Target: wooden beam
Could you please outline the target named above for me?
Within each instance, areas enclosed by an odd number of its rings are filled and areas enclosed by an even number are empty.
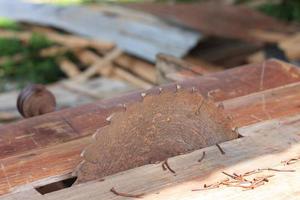
[[[126,54],[123,54],[114,60],[114,63],[123,68],[127,70],[153,84],[156,83],[156,71],[154,65],[142,60],[133,57]]]
[[[10,125],[5,125],[0,127],[0,158],[3,158],[46,146],[65,142],[94,133],[97,129],[107,124],[105,119],[112,113],[120,109],[120,104],[137,102],[141,100],[140,92],[135,92],[121,97],[101,101],[71,109],[66,109],[30,119],[20,121]],[[271,60],[262,65],[251,65],[233,69],[201,77],[181,83],[183,88],[189,88],[196,87],[205,97],[210,91],[215,101],[221,101],[276,87],[300,81],[300,73],[298,69],[288,64],[283,63],[273,60]],[[162,86],[163,90],[174,91],[176,88],[176,84]],[[159,93],[159,88],[152,88],[145,93]]]
[[[78,68],[74,63],[69,60],[65,59],[64,59],[62,60],[61,60],[59,64],[60,68],[69,78],[73,78],[79,75],[80,74],[80,70]]]
[[[33,196],[31,200],[39,200],[45,198],[48,200],[55,199],[70,199],[74,200],[89,199],[122,199],[125,197],[117,196],[109,190],[114,187],[118,191],[131,194],[139,194],[144,193],[143,199],[159,199],[170,200],[175,198],[183,198],[189,200],[198,198],[210,200],[215,198],[232,200],[241,199],[284,199],[299,194],[300,166],[300,162],[293,165],[286,166],[281,162],[294,158],[299,158],[300,144],[300,139],[299,132],[287,131],[285,133],[264,129],[265,130],[254,134],[220,144],[225,153],[222,155],[217,147],[213,146],[168,159],[169,166],[176,172],[176,175],[162,169],[161,163],[157,164],[150,164],[113,175],[105,177],[104,181],[94,181],[79,185],[59,191],[47,194],[43,196]],[[203,184],[211,184],[229,178],[221,172],[242,174],[253,170],[270,168],[297,171],[285,172],[267,171],[253,176],[256,177],[263,175],[273,175],[266,184],[247,193],[241,188],[226,188],[225,186],[215,189],[199,191],[191,191],[194,189],[203,188]],[[287,127],[283,130],[299,129],[299,123],[293,123],[294,119],[290,122],[287,118],[282,128]],[[247,129],[255,129],[255,124],[244,129],[247,133]],[[270,123],[277,124],[277,120],[265,123],[268,127]],[[197,162],[202,156],[205,151],[205,157],[201,162]],[[14,195],[10,196],[1,199],[13,199]],[[260,128],[264,126],[263,124],[258,124]],[[22,193],[25,195],[26,191]]]
[[[260,92],[254,93],[244,96],[224,101],[223,102],[225,109],[234,119],[235,123],[238,127],[247,125],[284,116],[294,115],[295,114],[300,113],[299,101],[300,97],[299,93],[300,89],[300,82],[291,84],[276,88],[267,90]]]
[[[77,47],[83,48],[88,47],[92,47],[100,51],[101,52],[106,52],[110,50],[115,46],[113,43],[104,41],[97,40],[93,40],[84,38],[71,35],[66,35],[60,34],[53,32],[43,32],[44,35],[50,40],[64,45],[70,48],[79,48]],[[25,31],[19,32],[9,31],[5,30],[1,30],[0,33],[0,37],[5,37],[12,38],[16,37],[24,41],[28,41],[32,36],[33,32],[23,32]]]
[[[88,68],[77,77],[76,80],[81,81],[85,81],[89,78],[97,73],[99,73],[102,75],[106,75],[106,76],[110,74],[111,64],[113,61],[115,59],[120,56],[123,52],[119,49],[117,48],[106,54],[101,60],[100,58],[95,62]]]
[[[298,131],[300,114],[299,102],[300,96],[299,89],[300,91],[300,83],[298,83],[283,87],[259,92],[254,94],[224,101],[225,111],[233,114],[233,119],[239,127],[239,133],[243,136],[250,136],[257,133],[262,134],[262,132],[284,133],[288,131],[297,135]],[[61,176],[70,173],[82,159],[78,156],[85,146],[89,144],[89,135],[87,137],[56,145],[46,148],[36,148],[24,153],[19,151],[15,153],[15,156],[8,157],[1,160],[0,161],[6,168],[6,175],[0,175],[0,194],[7,193],[9,188],[6,184],[8,179],[10,183],[9,187],[15,187],[24,184],[30,180],[30,182],[43,179],[43,178]],[[260,108],[261,99],[256,97],[260,97],[264,95],[267,97],[265,102],[267,110],[264,110]],[[38,163],[42,162],[48,163],[52,170],[45,170],[39,167]],[[271,116],[272,120],[265,122],[269,119],[265,115],[265,111],[271,112]],[[99,115],[105,115],[105,113],[98,112],[91,116],[95,117]],[[263,119],[253,118],[250,116],[253,115],[261,117]],[[87,117],[78,118],[78,123]],[[15,174],[16,170],[20,171],[17,177]],[[32,177],[31,172],[34,171],[36,176]],[[97,118],[100,123],[104,122],[99,118]],[[260,124],[255,125],[247,125],[258,123]],[[297,115],[294,117],[288,117],[293,115]],[[244,104],[241,102],[247,102]],[[30,139],[28,136],[26,139]]]
[[[114,68],[112,74],[121,79],[122,80],[124,80],[133,85],[137,86],[139,88],[145,89],[149,89],[154,86],[153,85],[153,84],[147,82],[135,76],[129,72],[123,69],[119,68]]]

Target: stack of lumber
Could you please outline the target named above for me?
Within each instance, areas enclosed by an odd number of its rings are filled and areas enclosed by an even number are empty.
[[[232,115],[241,137],[235,140],[219,144],[219,147],[213,146],[168,159],[169,166],[174,170],[175,174],[163,170],[161,163],[147,165],[106,177],[102,180],[89,182],[41,195],[36,188],[47,187],[46,185],[71,178],[71,173],[81,160],[80,153],[89,144],[92,134],[98,129],[108,124],[106,118],[120,108],[120,104],[141,101],[141,92],[136,92],[115,98],[100,101],[70,109],[63,110],[0,127],[0,156],[1,160],[0,187],[1,194],[5,194],[1,199],[64,199],[124,199],[124,195],[138,196],[144,199],[214,199],[298,199],[299,195],[300,165],[299,159],[300,145],[299,129],[300,71],[295,66],[275,60],[269,60],[262,63],[239,67],[187,80],[179,84],[183,88],[190,88],[194,87],[205,96],[211,96],[217,104],[223,103],[225,111]],[[254,177],[245,177],[254,181],[262,179],[261,184],[249,186],[249,182],[240,183],[235,187],[226,186],[226,181],[233,181],[238,182],[239,178],[251,172]],[[178,87],[173,83],[162,86],[163,90],[174,91]],[[160,92],[158,87],[142,92],[147,94]],[[219,185],[213,189],[211,185]],[[244,189],[252,189],[245,192]]]
[[[267,58],[275,57],[281,60],[281,57],[274,54],[270,55],[266,55],[268,50],[265,46],[267,44],[273,44],[279,48],[283,53],[287,60],[296,61],[300,59],[300,51],[298,46],[300,25],[296,23],[285,23],[263,14],[243,5],[233,5],[232,0],[230,3],[224,4],[212,1],[206,1],[208,2],[191,4],[187,3],[173,4],[149,3],[137,3],[129,4],[128,7],[138,10],[147,12],[159,17],[167,21],[174,22],[198,31],[208,37],[203,40],[201,40],[195,52],[198,57],[213,64],[228,67],[236,66],[240,64],[261,62]],[[262,3],[265,1],[258,1]]]
[[[80,63],[73,63],[69,60],[61,59],[60,65],[61,69],[70,79],[80,81],[85,81],[94,76],[99,74],[108,77],[113,77],[117,79],[123,79],[137,86],[145,89],[151,87],[155,82],[155,71],[150,63],[140,60],[135,59],[127,54],[124,53],[112,43],[99,40],[93,40],[66,34],[61,34],[49,28],[41,28],[33,27],[31,31],[16,32],[3,30],[0,31],[0,37],[18,38],[24,41],[28,41],[33,33],[36,32],[44,34],[48,39],[58,44],[58,45],[44,49],[40,52],[41,56],[58,55],[68,51],[73,52],[79,59]],[[14,60],[19,59],[21,55],[16,55],[10,59]],[[86,69],[82,70],[80,68],[81,65],[85,65]],[[142,78],[132,75],[134,73],[140,76]],[[138,65],[139,69],[135,66]]]
[[[99,40],[94,40],[67,34],[61,33],[53,29],[31,25],[26,25],[27,30],[19,32],[4,30],[0,30],[0,37],[5,38],[17,38],[27,43],[33,33],[40,33],[44,35],[56,45],[43,49],[39,52],[42,57],[54,56],[58,56],[71,51],[78,61],[78,63],[65,58],[59,60],[59,66],[66,76],[66,80],[61,81],[47,86],[54,94],[58,102],[58,109],[70,107],[92,102],[98,99],[107,98],[139,88],[144,89],[150,88],[156,84],[156,75],[154,65],[146,61],[136,58],[125,53],[118,48],[112,43]],[[0,94],[0,125],[6,123],[20,119],[16,106],[16,101],[19,91],[12,91]],[[22,54],[18,54],[13,56],[0,58],[0,65],[8,60],[14,61],[23,60]]]

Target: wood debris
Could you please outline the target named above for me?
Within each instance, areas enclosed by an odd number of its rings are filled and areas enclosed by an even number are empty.
[[[225,153],[225,152],[218,143],[216,145],[219,150],[223,156]]]
[[[162,167],[164,171],[168,169],[168,170],[174,174],[176,174],[176,172],[172,169],[168,163],[168,159],[167,159],[162,163]]]
[[[201,157],[198,161],[199,162],[200,162],[204,159],[206,154],[204,150]]]
[[[119,192],[116,191],[114,187],[110,189],[110,191],[115,194],[115,195],[124,197],[137,198],[141,198],[145,195],[143,194],[131,194]]]

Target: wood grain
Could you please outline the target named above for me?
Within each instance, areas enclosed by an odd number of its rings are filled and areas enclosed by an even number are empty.
[[[295,83],[280,87],[259,92],[250,94],[249,95],[227,100],[223,102],[225,109],[230,113],[234,120],[237,127],[239,127],[247,125],[284,116],[294,115],[300,112],[300,101],[299,103],[300,95],[300,83]]]
[[[9,192],[11,188],[45,178],[59,176],[70,173],[80,161],[79,154],[88,143],[88,139],[79,139],[95,132],[95,130],[106,125],[106,117],[120,108],[121,103],[135,102],[141,99],[140,93],[137,92],[116,98],[98,102],[91,104],[61,111],[7,125],[0,128],[0,163],[4,163],[5,171],[0,171],[0,195]],[[300,99],[299,84],[294,82],[299,81],[299,74],[298,69],[274,60],[265,63],[265,67],[264,76],[262,76],[262,65],[253,65],[235,69],[200,78],[183,83],[183,87],[190,87],[194,85],[206,96],[208,91],[215,90],[219,88],[218,92],[213,94],[216,101],[224,101],[225,110],[234,114],[234,119],[239,126],[243,126],[248,124],[260,122],[260,119],[248,117],[252,112],[263,120],[269,119],[265,116],[264,111],[261,106],[261,96],[264,95],[266,108],[271,112],[271,117],[276,118],[284,116],[289,116],[300,112],[297,99]],[[51,162],[55,163],[50,170],[44,170],[39,166],[44,162],[46,167]],[[175,90],[175,85],[171,84],[163,87],[169,90]],[[15,169],[21,169],[22,173],[15,174]],[[31,176],[33,169],[36,174],[33,179]],[[158,89],[153,89],[148,92],[158,92]],[[263,77],[263,86],[261,89],[261,77]],[[227,84],[221,84],[224,80]],[[227,100],[236,97],[237,99]],[[255,94],[246,95],[255,92]]]
[[[249,95],[225,101],[224,103],[226,112],[234,113],[233,120],[241,127],[247,126],[247,127],[239,129],[239,133],[243,136],[248,136],[254,133],[263,131],[268,132],[276,132],[281,133],[287,130],[294,133],[298,133],[299,116],[277,119],[278,117],[289,116],[300,113],[297,99],[300,99],[300,93],[296,91],[300,89],[300,83],[298,83],[275,89],[272,89]],[[33,150],[1,160],[1,162],[10,173],[8,174],[0,174],[1,188],[0,194],[7,193],[10,187],[13,188],[24,184],[27,182],[31,182],[43,179],[43,178],[61,176],[70,173],[77,165],[82,160],[79,156],[80,152],[89,144],[89,140],[84,138],[90,138],[88,135],[87,137],[60,144],[47,148],[43,148],[39,150]],[[267,117],[259,105],[261,102],[261,98],[252,98],[254,97],[263,95],[271,97],[266,99],[266,103],[268,110],[272,111],[272,115],[273,120],[266,122]],[[52,166],[52,170],[48,170],[46,171],[39,167],[39,163],[44,163],[42,162],[48,163]],[[271,93],[282,94],[281,99],[272,98]],[[252,109],[256,116],[259,116],[263,119],[252,118],[250,112]],[[15,173],[16,167],[23,170],[16,177]],[[32,178],[30,174],[33,170],[39,175],[33,178]],[[286,101],[285,98],[289,98],[292,96],[293,101]],[[274,108],[270,106],[275,101],[276,105]],[[237,102],[252,102],[245,104],[235,102]],[[255,124],[256,122],[257,126],[249,125],[247,124]],[[294,126],[286,126],[292,123]],[[7,185],[7,179],[11,183]],[[21,167],[18,163],[22,163]],[[82,120],[80,117],[78,120]]]
[[[30,199],[36,200],[44,198],[48,200],[55,199],[70,199],[74,200],[91,199],[123,199],[123,197],[117,196],[110,192],[110,188],[114,187],[119,191],[131,194],[136,194],[145,193],[143,199],[162,199],[171,200],[179,198],[182,199],[210,199],[214,198],[223,199],[270,199],[294,199],[295,195],[299,195],[300,162],[285,167],[281,162],[292,158],[298,158],[300,149],[300,132],[275,132],[268,130],[264,131],[231,141],[223,143],[221,145],[226,154],[221,154],[216,146],[212,146],[183,155],[168,159],[168,163],[176,173],[176,176],[170,172],[162,170],[161,164],[151,164],[106,177],[104,181],[99,182],[95,181],[79,185],[42,196],[34,196]],[[218,189],[193,192],[191,190],[203,187],[204,184],[210,184],[227,178],[222,172],[242,174],[259,168],[271,168],[297,170],[294,172],[268,172],[256,175],[269,174],[276,175],[269,179],[268,183],[252,191],[245,192],[240,188],[218,188]],[[299,129],[299,123],[285,123],[281,126],[294,130]],[[258,125],[255,124],[243,130],[258,128],[254,126],[264,127],[262,123]],[[205,158],[200,162],[197,161],[202,155],[203,151],[207,152]],[[278,124],[277,120],[265,123],[268,127],[271,123]],[[3,198],[7,200],[13,197]],[[289,122],[289,118],[284,121]],[[291,118],[292,122],[295,118]]]
[[[110,99],[93,103],[75,108],[63,110],[30,119],[20,121],[13,124],[0,127],[0,158],[4,158],[8,156],[19,154],[27,151],[65,142],[94,133],[97,129],[106,125],[106,118],[113,112],[119,109],[120,104],[136,102],[141,100],[140,92],[135,92],[130,94],[121,96],[117,98]],[[246,95],[252,93],[300,81],[300,74],[299,70],[291,65],[274,60],[269,60],[262,64],[250,65],[220,72],[186,81],[182,83],[182,88],[189,88],[196,87],[205,97],[210,92],[215,101],[220,101]],[[163,86],[161,87],[165,90],[174,91],[176,87],[175,83]],[[155,93],[159,92],[158,88],[152,88],[145,93]]]

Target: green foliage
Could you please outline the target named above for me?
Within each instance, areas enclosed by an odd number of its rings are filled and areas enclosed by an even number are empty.
[[[53,43],[53,42],[47,39],[44,35],[37,33],[33,33],[28,43],[29,51],[33,51],[38,50],[49,47],[54,44]]]
[[[2,28],[10,30],[19,30],[21,29],[20,25],[16,22],[12,20],[6,18],[0,17],[0,28]]]
[[[0,38],[0,56],[6,56],[13,55],[19,53],[26,51],[25,50],[23,46],[21,41],[15,38]]]
[[[278,4],[272,3],[267,3],[260,6],[259,7],[258,9],[268,15],[273,16],[279,19],[281,19],[287,21],[295,21],[300,22],[300,1],[298,0],[287,0],[289,1],[284,0],[286,1],[282,1]]]
[[[18,39],[14,38],[0,38],[0,57],[4,57],[13,58],[14,55],[21,55],[22,60],[17,60],[15,61],[8,59],[0,66],[0,80],[2,80],[0,83],[0,91],[2,87],[3,89],[3,84],[8,81],[17,83],[20,88],[29,82],[37,83],[41,83],[45,84],[55,82],[64,76],[63,72],[60,69],[57,62],[60,57],[41,57],[39,53],[42,49],[52,46],[54,43],[50,41],[43,35],[34,33],[26,44]]]

